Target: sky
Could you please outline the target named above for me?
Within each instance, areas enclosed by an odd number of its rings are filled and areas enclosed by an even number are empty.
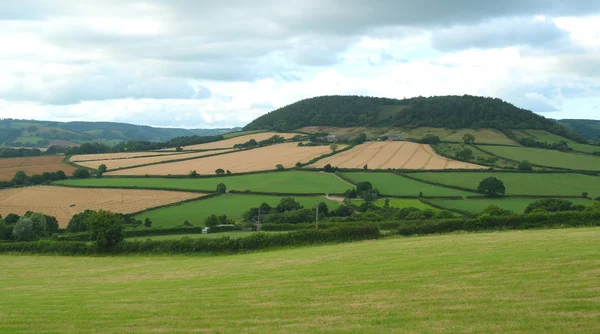
[[[600,119],[600,1],[516,0],[491,1],[471,0],[374,0],[370,1],[348,0],[257,0],[251,1],[155,0],[139,1],[117,0],[20,0],[3,3],[0,7],[0,118],[10,118],[64,121],[111,121],[167,127],[208,128],[243,126],[260,115],[305,98],[326,95],[363,95],[395,98],[465,94],[497,97],[550,118]]]

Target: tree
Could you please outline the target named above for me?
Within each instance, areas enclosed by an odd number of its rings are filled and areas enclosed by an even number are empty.
[[[13,236],[16,241],[35,241],[48,236],[48,233],[46,229],[46,220],[43,214],[36,213],[22,216],[15,225],[13,229]]]
[[[285,197],[280,200],[280,203],[276,206],[276,210],[278,213],[282,213],[288,211],[294,210],[298,210],[303,208],[303,206],[292,197]]]
[[[368,170],[368,164],[365,164],[363,167],[364,170]]]
[[[152,222],[149,218],[145,218],[144,222],[144,226],[148,228],[150,228],[152,226]]]
[[[60,170],[55,172],[55,176],[56,180],[63,180],[67,178],[67,177],[64,171]]]
[[[102,173],[106,172],[107,168],[108,167],[104,164],[100,164],[102,165],[99,165],[98,170],[98,172]]]
[[[440,139],[438,136],[430,134],[425,135],[420,141],[421,143],[425,144],[429,144],[433,145],[438,144],[440,143]]]
[[[533,168],[532,164],[528,161],[526,160],[522,160],[518,165],[518,169],[520,170],[531,171]]]
[[[57,220],[56,218],[52,216],[44,215],[46,222],[46,229],[49,235],[52,235],[53,233],[57,233],[59,229],[59,225]]]
[[[226,175],[230,175],[233,173],[229,170],[226,170]]]
[[[17,171],[11,181],[13,184],[18,185],[24,185],[28,183],[29,179],[29,178],[25,172],[23,171]]]
[[[177,146],[175,150],[177,152],[182,152],[183,150],[184,149],[180,146]]]
[[[218,175],[222,175],[226,172],[221,168],[219,168],[215,170],[215,173]]]
[[[514,214],[515,213],[509,210],[506,210],[497,205],[492,204],[482,211],[482,214],[487,214],[491,216],[506,216]]]
[[[214,214],[212,214],[206,218],[205,221],[205,226],[210,228],[215,227],[219,224],[219,218]]]
[[[551,212],[568,211],[573,211],[578,209],[578,206],[576,206],[570,201],[562,199],[542,199],[529,204],[526,208],[524,212],[529,213],[535,211]]]
[[[468,161],[472,159],[473,155],[472,150],[467,148],[465,148],[463,149],[457,153],[456,154],[457,159],[464,161]]]
[[[333,215],[341,217],[346,217],[351,215],[352,213],[351,209],[347,206],[342,204],[333,212]]]
[[[100,250],[106,250],[110,249],[119,243],[124,239],[123,234],[123,218],[116,214],[115,213],[103,210],[92,211],[87,218],[87,223],[90,229],[90,240],[95,243]]]
[[[95,211],[89,210],[84,210],[86,211],[73,215],[73,216],[70,220],[67,227],[67,231],[73,233],[80,232],[84,232],[89,230],[88,220],[88,216],[89,216]]]
[[[335,153],[337,150],[339,146],[337,145],[339,144],[333,143],[329,145],[329,146],[331,150],[331,151]]]
[[[463,142],[466,144],[473,144],[475,141],[475,136],[469,133],[463,135]]]
[[[324,202],[319,202],[317,206],[318,208],[319,216],[328,216],[329,214],[329,210],[328,205]]]
[[[373,189],[373,187],[371,183],[367,181],[363,181],[358,183],[357,182],[356,189],[357,191],[360,196],[360,193]]]
[[[491,198],[493,196],[504,195],[506,190],[504,185],[502,181],[494,177],[488,177],[480,182],[478,189],[479,192],[488,194]]]
[[[324,171],[327,172],[333,172],[336,170],[330,165],[332,164],[326,164],[324,167]]]
[[[277,171],[281,171],[285,170],[285,167],[281,164],[277,164],[276,167]]]
[[[583,198],[587,198],[589,194],[588,192],[582,192],[582,196]]]
[[[37,174],[33,174],[29,179],[30,183],[34,184],[35,185],[41,184],[46,181],[46,179],[43,175]]]
[[[226,193],[227,188],[225,184],[223,183],[219,183],[216,188],[217,193],[222,194]]]
[[[76,178],[85,179],[83,178],[88,178],[90,175],[89,171],[85,168],[81,167],[78,167],[73,173],[73,177]]]
[[[295,165],[296,168],[301,168],[302,167],[302,163],[301,162],[297,162]]]
[[[198,177],[199,174],[195,171],[197,170],[193,170],[189,172],[188,176],[192,178],[194,178]]]
[[[367,138],[366,134],[362,133],[352,139],[351,142],[354,145],[359,145],[363,143],[367,140]]]
[[[13,213],[9,213],[4,219],[5,223],[8,224],[13,224],[17,223],[20,218],[20,216]]]

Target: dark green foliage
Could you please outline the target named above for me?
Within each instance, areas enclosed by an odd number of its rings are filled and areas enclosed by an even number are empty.
[[[430,134],[428,134],[422,138],[418,140],[416,140],[416,142],[424,144],[436,145],[440,143],[440,139],[438,136]]]
[[[152,225],[152,221],[148,218],[147,217],[144,221],[144,226],[148,228],[150,228]],[[189,225],[189,222],[188,223]]]
[[[324,171],[327,172],[332,173],[330,172],[335,172],[337,168],[334,168],[330,165],[332,164],[326,164],[324,167]]]
[[[529,213],[535,211],[553,212],[564,211],[582,210],[584,208],[575,205],[570,201],[562,199],[542,199],[528,205],[526,209],[525,208],[525,213]]]
[[[183,150],[184,149],[180,146],[177,146],[175,150],[177,152],[182,152]]]
[[[281,164],[277,164],[276,167],[277,171],[284,171],[285,169],[285,167]]]
[[[589,193],[587,192],[582,192],[582,197],[584,198],[588,198]]]
[[[471,160],[473,157],[473,153],[471,149],[465,148],[460,151],[456,153],[456,157],[458,160],[467,161]]]
[[[297,201],[292,197],[285,197],[281,199],[279,204],[277,205],[275,209],[277,213],[282,213],[288,211],[303,209],[303,206]]]
[[[598,145],[598,140],[600,137],[600,120],[569,119],[564,119],[556,121],[560,124],[574,131],[593,144]]]
[[[195,178],[199,176],[199,174],[195,171],[197,170],[193,170],[189,172],[188,176],[192,178]]]
[[[8,224],[14,224],[19,220],[20,216],[13,213],[9,213],[4,219],[5,223]]]
[[[39,213],[28,212],[19,219],[13,228],[13,236],[14,240],[19,241],[35,241],[48,236],[48,232],[46,228],[46,219],[44,215]]]
[[[44,215],[46,222],[46,229],[49,235],[51,235],[58,232],[59,228],[59,225],[57,220],[55,217],[47,215]]]
[[[519,163],[518,168],[520,170],[529,171],[533,170],[533,166],[532,165],[529,161],[524,160]]]
[[[92,215],[93,211],[91,210],[85,210],[85,211],[74,215],[69,222],[66,230],[71,233],[84,232],[89,231],[88,217]]]
[[[40,150],[36,148],[29,149],[23,148],[14,149],[16,148],[0,148],[0,158],[24,157],[35,156],[40,156],[44,153]],[[0,130],[0,139],[3,139],[2,132],[6,131],[3,128],[1,132]],[[0,142],[5,142],[3,141],[0,140]]]
[[[572,151],[572,148],[569,147],[567,142],[563,141],[556,143],[550,143],[538,141],[534,139],[530,138],[520,138],[516,141],[523,146],[538,148],[556,150],[564,152]]]
[[[325,216],[329,215],[329,209],[327,203],[323,202],[319,202],[318,207],[319,216]]]
[[[475,141],[475,136],[471,134],[467,133],[468,134],[463,135],[463,142],[467,144],[473,144]]]
[[[371,183],[367,181],[363,181],[356,184],[356,189],[359,194],[366,191],[373,189],[373,187]]]
[[[123,240],[123,227],[124,223],[123,218],[116,214],[108,211],[100,210],[98,211],[93,211],[88,216],[86,220],[90,230],[90,240],[101,250],[108,250],[112,248]]]
[[[487,194],[489,196],[495,196],[504,195],[506,190],[504,185],[502,181],[494,177],[488,177],[480,182],[478,189],[479,192]]]
[[[25,185],[29,183],[29,178],[25,172],[23,171],[17,171],[11,181],[14,185]]]
[[[351,139],[351,144],[354,145],[359,145],[363,143],[367,140],[367,138],[366,134],[362,133]]]
[[[217,193],[222,194],[226,193],[227,188],[225,184],[223,183],[219,183],[216,188]]]
[[[88,178],[90,175],[89,171],[85,168],[81,167],[78,167],[73,173],[73,178],[80,178],[80,179],[84,178]]]
[[[265,223],[278,224],[296,224],[309,222],[313,222],[316,217],[313,210],[301,208],[299,209],[288,210],[283,212],[278,212],[265,216],[264,221]]]
[[[226,172],[221,168],[217,169],[216,168],[215,173],[218,175],[222,175]]]
[[[108,167],[104,164],[100,164],[102,165],[99,165],[98,170],[99,173],[103,173],[106,172],[107,168]]]
[[[485,209],[483,210],[482,214],[486,214],[492,216],[503,216],[514,215],[515,213],[509,210],[502,209],[500,206],[494,205],[490,205]]]
[[[213,229],[219,225],[228,225],[236,223],[231,219],[226,216],[227,215],[222,215],[218,216],[213,214],[206,218],[205,222],[205,226],[211,228],[211,232],[215,230]]]

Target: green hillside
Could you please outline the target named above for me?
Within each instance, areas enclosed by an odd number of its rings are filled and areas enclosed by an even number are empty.
[[[558,120],[557,123],[574,130],[587,140],[599,142],[600,140],[600,120],[594,120],[572,119],[565,119],[561,120]]]

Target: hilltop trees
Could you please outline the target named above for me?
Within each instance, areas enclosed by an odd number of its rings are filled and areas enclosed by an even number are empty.
[[[494,177],[488,177],[480,182],[478,189],[479,192],[484,193],[491,197],[496,196],[504,195],[506,190],[504,185],[502,181]]]

